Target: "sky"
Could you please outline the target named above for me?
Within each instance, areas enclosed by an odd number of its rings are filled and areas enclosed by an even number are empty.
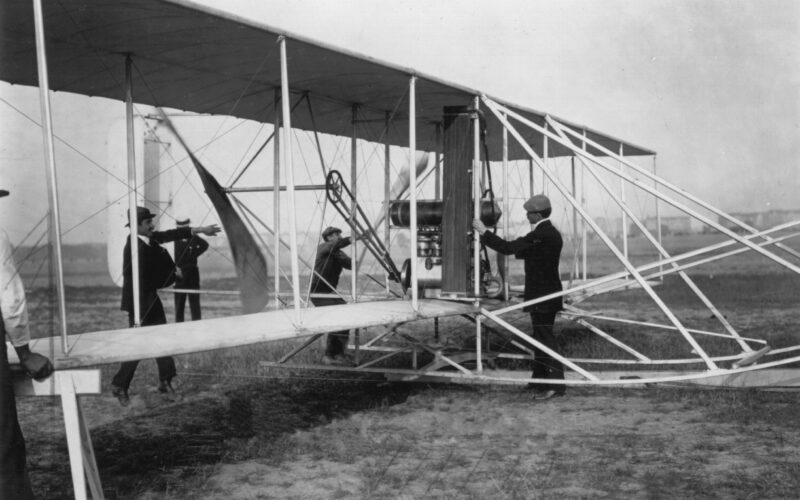
[[[204,0],[200,2],[259,20],[265,24],[480,90],[498,98],[552,114],[657,151],[658,172],[661,176],[729,212],[800,208],[800,168],[797,163],[800,152],[800,2],[793,0],[545,0],[446,1],[360,0],[225,1]],[[104,140],[110,128],[124,116],[122,103],[56,92],[52,98],[55,132],[81,153],[60,144],[56,149],[58,180],[68,243],[104,241],[105,236],[100,216],[85,223],[86,215],[102,208],[106,174],[96,164],[107,166],[109,152]],[[12,190],[12,197],[0,201],[0,222],[17,243],[44,214],[46,203],[41,130],[24,116],[39,120],[38,95],[34,89],[0,83],[0,188]]]

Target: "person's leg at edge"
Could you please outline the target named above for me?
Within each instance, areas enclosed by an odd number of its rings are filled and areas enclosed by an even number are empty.
[[[175,361],[170,355],[156,358],[158,370],[159,380],[158,391],[164,393],[174,393],[171,383],[177,373]],[[163,305],[158,297],[155,297],[150,304],[143,316],[142,322],[142,326],[149,326],[162,325],[167,323],[166,316]]]
[[[175,322],[184,322],[184,312],[186,299],[187,294],[183,293],[175,293],[174,297],[175,311]],[[191,308],[191,301],[190,306]]]
[[[543,344],[556,353],[561,354],[558,342],[554,335],[553,328],[557,312],[545,311],[547,312],[531,312],[531,318],[533,329],[533,338]],[[534,362],[534,378],[540,378],[564,380],[563,366],[561,362],[542,350],[537,348],[535,354],[537,361]],[[565,393],[565,386],[560,384],[541,384],[535,388],[539,390],[553,390],[560,395]]]
[[[25,442],[19,423],[17,414],[16,403],[10,369],[7,358],[5,336],[5,330],[0,316],[0,332],[2,339],[0,350],[0,498],[30,500],[34,499],[27,468]]]
[[[331,332],[327,335],[326,356],[335,357],[343,354],[349,338],[349,331],[345,330],[345,331]]]
[[[113,377],[111,382],[112,388],[112,394],[117,397],[122,405],[126,406],[130,401],[128,393],[130,386],[139,362],[138,360],[122,362],[117,372]],[[128,312],[129,328],[135,326],[133,312]]]
[[[201,315],[200,294],[191,294],[189,298],[189,303],[191,315],[191,319],[194,321],[201,319]]]
[[[201,302],[199,293],[191,293],[188,298],[189,302],[191,317],[193,321],[201,319]],[[187,270],[187,275],[189,278],[189,284],[187,288],[200,291],[200,277],[198,268],[194,267]]]

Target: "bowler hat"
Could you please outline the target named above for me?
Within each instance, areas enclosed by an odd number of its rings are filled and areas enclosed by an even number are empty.
[[[149,209],[145,207],[137,206],[137,225],[144,221],[150,219],[152,219],[156,216]],[[126,226],[129,226],[129,222]],[[129,220],[130,218],[128,213]]]
[[[537,194],[528,199],[523,205],[526,211],[531,212],[540,212],[551,208],[550,200],[546,196],[542,194]]]
[[[334,233],[342,233],[342,230],[338,228],[333,226],[328,226],[322,233],[322,238],[325,239]]]
[[[0,198],[3,197],[8,196],[10,194],[9,191],[5,190],[0,190]]]

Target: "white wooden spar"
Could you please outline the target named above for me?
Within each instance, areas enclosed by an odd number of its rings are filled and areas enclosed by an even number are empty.
[[[417,175],[415,162],[416,146],[416,75],[411,75],[409,79],[409,155],[408,159],[409,171],[409,196],[410,218],[410,263],[411,281],[410,279],[412,309],[417,310],[419,306],[418,288],[416,244],[417,240]]]
[[[139,326],[141,322],[140,281],[140,264],[138,256],[138,226],[139,222],[137,214],[138,194],[136,171],[134,125],[132,89],[132,59],[129,53],[125,58],[125,108],[128,185],[128,211],[130,251],[131,259],[133,309],[134,326]],[[124,276],[125,270],[122,270]]]
[[[746,245],[774,261],[795,272],[800,274],[800,267],[799,267],[745,239],[731,230],[672,198],[669,197],[627,174],[620,173],[595,157],[574,147],[573,143],[556,138],[564,146],[574,150],[578,154],[607,170],[618,175],[628,182],[638,187],[664,201],[735,240]],[[700,200],[686,192],[668,183],[662,179],[658,179],[659,183],[671,189],[706,209],[739,225],[752,233],[758,230],[744,224],[739,220]],[[550,133],[542,130],[539,126],[522,116],[510,110],[509,114],[522,123],[542,133]],[[607,154],[614,159],[620,159],[617,155],[596,142],[586,139],[587,143]],[[623,160],[630,167],[649,178],[656,179],[653,175],[632,163]],[[571,135],[575,134],[570,128],[559,125],[560,129]],[[547,122],[557,124],[550,116]],[[502,109],[508,109],[503,106],[499,105]]]
[[[299,285],[299,271],[297,241],[296,208],[294,185],[294,178],[292,154],[292,147],[290,138],[291,130],[291,113],[289,100],[288,65],[286,50],[286,36],[279,36],[278,41],[280,48],[281,70],[281,83],[283,135],[283,155],[287,178],[286,187],[290,207],[289,214],[290,248],[294,309],[299,312],[301,304]]]
[[[384,218],[383,222],[384,228],[384,248],[390,248],[390,223],[389,212],[391,187],[390,174],[390,143],[388,139],[389,135],[388,132],[391,121],[391,112],[385,111],[384,126],[387,132],[384,137],[384,199],[383,208]],[[385,286],[387,297],[390,293],[390,280],[387,273],[385,280]]]
[[[280,171],[281,163],[281,144],[279,131],[282,125],[281,114],[281,90],[276,88],[274,92],[274,133],[273,168],[273,185],[274,189],[273,200],[273,224],[274,228],[273,249],[273,269],[274,275],[273,280],[274,294],[274,305],[275,309],[280,309],[280,299],[279,301],[281,275],[280,270],[280,263],[281,245],[280,230],[281,226],[280,221],[281,206],[280,201],[280,188],[281,176]]]
[[[581,236],[582,244],[581,248],[582,252],[582,276],[583,280],[588,280],[588,226],[585,220],[581,218]],[[581,182],[581,206],[587,208],[586,190],[585,173],[582,173]],[[586,150],[586,145],[585,141],[582,141],[582,149]],[[586,130],[583,128],[582,133],[585,138],[586,135]],[[661,240],[659,236],[659,241]]]
[[[483,100],[490,109],[534,160],[539,163],[545,176],[561,193],[567,201],[577,208],[582,217],[591,225],[594,230],[612,252],[639,284],[647,293],[673,325],[675,325],[687,341],[704,360],[710,369],[717,369],[715,364],[691,335],[672,311],[655,292],[642,276],[591,217],[580,205],[574,197],[570,195],[569,190],[562,184],[560,180],[546,169],[544,164],[538,156],[522,137],[516,129],[500,114],[500,110],[495,103],[484,96]]]
[[[357,120],[358,110],[358,106],[355,104],[351,106],[351,123],[352,127],[351,142],[351,185],[353,196],[353,201],[348,223],[350,227],[351,243],[350,253],[351,263],[350,283],[351,289],[351,298],[354,303],[357,299],[357,283],[359,264],[360,259],[358,258],[357,249],[358,245],[356,225],[356,220],[358,205],[358,186],[357,182],[358,178],[357,129],[358,125]]]
[[[655,208],[656,226],[658,241],[662,241],[661,213],[660,206],[660,201],[658,197],[654,197]],[[657,171],[656,155],[653,155],[652,159],[653,179],[654,189],[658,190]],[[663,280],[663,276],[661,279]]]
[[[474,96],[473,101],[472,119],[473,135],[473,166],[472,170],[473,192],[473,219],[480,220],[481,196],[481,178],[482,172],[480,150],[480,133],[479,96]],[[480,307],[481,277],[480,260],[480,234],[473,229],[473,272],[475,305],[476,309]],[[482,329],[481,316],[477,315],[475,319],[475,328],[476,336],[475,340],[477,371],[482,373]]]
[[[585,290],[598,289],[604,292],[631,285],[622,280],[629,274],[627,270],[609,274],[551,294],[494,310],[494,314],[503,314],[555,298],[568,295],[573,295]],[[635,267],[640,273],[658,268],[662,266],[708,253],[735,243],[731,241],[726,241],[665,259]],[[696,261],[680,266],[681,270],[703,264],[749,250],[749,248],[740,248],[725,254],[715,255],[706,259]],[[767,231],[748,236],[749,240],[757,237],[799,225],[800,221],[794,221],[777,226]],[[668,270],[646,275],[645,279],[653,279],[674,272]],[[781,241],[797,236],[797,233],[780,237]],[[759,242],[759,245],[774,244],[769,242]]]
[[[41,0],[34,0],[35,33],[39,87],[40,106],[43,128],[44,151],[46,166],[46,176],[48,188],[50,209],[49,226],[49,231],[55,255],[53,256],[56,274],[56,286],[58,305],[62,352],[68,352],[66,308],[64,287],[62,247],[57,179],[56,173],[52,117],[49,94],[49,82],[44,27],[44,19]]]
[[[623,198],[617,199],[613,197],[613,192],[611,188],[602,178],[591,165],[587,163],[584,159],[579,157],[584,167],[585,171],[592,175],[596,182],[608,193],[612,195],[612,199],[619,205],[622,210],[624,215],[629,218],[635,224],[642,234],[654,247],[659,253],[662,258],[668,259],[671,257],[669,253],[655,237],[650,233],[642,222],[633,212]],[[686,273],[682,270],[678,269],[678,264],[673,262],[671,265],[683,281],[719,321],[723,326],[737,341],[742,349],[746,352],[752,351],[749,345],[740,338],[738,333],[719,311],[710,300]],[[562,138],[566,138],[562,130],[556,128],[556,130]],[[624,236],[626,242],[627,240],[627,231]]]
[[[502,142],[503,146],[502,159],[503,181],[503,237],[507,239],[510,237],[509,231],[510,211],[509,173],[508,148],[508,131],[503,127],[502,134]],[[501,265],[503,266],[502,272],[503,280],[503,297],[505,301],[509,301],[509,293],[510,289],[509,280],[509,258],[504,258]]]
[[[629,256],[628,243],[628,215],[623,208],[621,219],[621,229],[623,249],[623,253],[627,260]],[[621,204],[626,205],[626,198],[625,181],[620,177],[619,182],[620,196],[619,196]],[[622,158],[624,150],[622,143],[619,146],[619,157]],[[624,164],[619,160],[619,169],[621,173],[624,173]]]

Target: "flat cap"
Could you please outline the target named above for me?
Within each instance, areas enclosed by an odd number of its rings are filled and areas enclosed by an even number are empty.
[[[338,228],[333,226],[328,226],[322,233],[322,238],[325,239],[329,236],[334,233],[342,233],[342,230]]]
[[[551,204],[549,199],[545,195],[541,194],[537,194],[528,199],[523,205],[526,211],[531,212],[540,212],[547,209],[551,209]]]

